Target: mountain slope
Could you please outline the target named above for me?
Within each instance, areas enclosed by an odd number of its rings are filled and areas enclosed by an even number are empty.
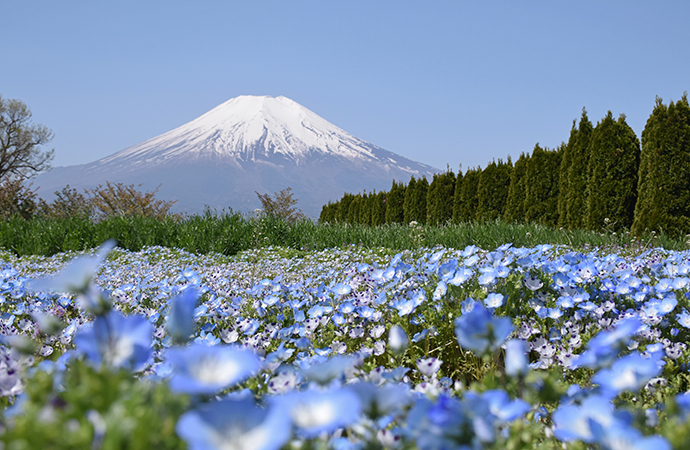
[[[299,201],[298,205],[308,216],[317,217],[324,203],[340,199],[345,192],[388,190],[393,179],[407,181],[412,176],[431,176],[437,169],[402,157],[368,143],[346,132],[286,97],[242,96],[227,101],[203,115],[173,130],[91,163],[76,166],[58,167],[37,177],[34,182],[43,198],[49,199],[52,193],[68,184],[77,188],[93,187],[106,181],[142,184],[142,189],[153,189],[160,185],[158,197],[177,201],[174,210],[197,213],[206,205],[216,209],[227,208],[247,212],[261,206],[254,191],[273,193],[290,186]]]

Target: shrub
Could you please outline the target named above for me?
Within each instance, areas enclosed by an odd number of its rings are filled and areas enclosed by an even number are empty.
[[[17,215],[25,219],[29,219],[36,211],[36,192],[32,190],[24,184],[21,177],[7,177],[0,185],[0,218],[5,219]]]
[[[101,220],[112,217],[134,217],[141,216],[154,218],[162,220],[171,216],[170,210],[175,201],[166,201],[154,198],[160,185],[155,190],[143,193],[137,190],[134,184],[126,185],[122,183],[111,183],[106,180],[106,186],[100,185],[93,189],[85,189],[86,193],[92,195],[88,201],[95,220]],[[180,215],[172,215],[172,217],[178,219]]]
[[[256,193],[262,204],[262,214],[269,217],[276,218],[280,218],[292,223],[304,218],[305,216],[302,211],[295,207],[298,200],[293,198],[292,187],[287,187],[279,192],[275,193],[273,198],[268,194],[261,194],[257,192]]]
[[[81,217],[87,218],[91,216],[91,210],[90,199],[86,197],[75,189],[67,185],[60,191],[55,191],[56,199],[50,204],[41,199],[38,208],[38,214],[48,218],[58,218]]]

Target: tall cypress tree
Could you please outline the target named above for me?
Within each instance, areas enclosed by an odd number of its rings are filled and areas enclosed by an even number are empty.
[[[348,216],[349,212],[350,203],[354,200],[355,196],[349,193],[345,193],[339,203],[337,211],[335,218],[336,221],[342,223],[347,223],[349,218]]]
[[[686,92],[677,103],[670,102],[667,108],[659,97],[642,134],[642,146],[639,176],[639,188],[632,229],[633,233],[640,234],[646,230],[653,231],[664,231],[672,236],[680,236],[690,233],[690,107]]]
[[[353,198],[349,205],[348,210],[346,222],[353,224],[359,222],[359,214],[361,206],[362,196],[358,192]]]
[[[385,195],[386,204],[385,219],[385,223],[404,223],[404,203],[406,187],[402,182],[398,182],[394,180],[390,191]]]
[[[476,213],[478,202],[477,191],[479,179],[481,172],[481,167],[468,169],[463,178],[460,195],[460,201],[457,210],[457,222],[468,222],[476,220]]]
[[[476,218],[481,221],[494,220],[503,216],[510,186],[511,174],[513,168],[512,163],[509,157],[508,162],[498,161],[493,161],[480,173],[477,189],[477,207]]]
[[[567,193],[564,193],[566,205],[567,223],[562,224],[571,229],[583,228],[585,224],[585,211],[587,203],[586,195],[588,182],[587,178],[588,174],[589,156],[589,142],[593,131],[593,127],[587,116],[586,110],[583,108],[582,114],[579,124],[576,140],[570,153],[569,152],[570,164],[568,174]]]
[[[416,219],[411,218],[415,215],[415,194],[417,182],[415,177],[413,175],[410,180],[406,186],[405,195],[405,199],[403,204],[404,216],[404,224]]]
[[[625,121],[625,116],[621,115],[616,122],[610,110],[607,115],[594,129],[590,142],[589,177],[586,216],[586,227],[597,231],[606,225],[618,230],[629,229],[632,223],[637,195],[637,183],[640,154],[640,143],[634,132]]]
[[[534,222],[550,226],[556,226],[558,222],[558,208],[559,171],[561,160],[561,152],[552,150],[542,149],[537,143],[530,157],[525,176],[525,221]]]
[[[333,223],[335,220],[335,215],[337,211],[338,203],[334,203],[330,201],[325,205],[323,206],[319,217],[319,223]]]
[[[385,223],[386,202],[385,201],[385,192],[374,193],[372,201],[371,222],[371,226],[377,226]]]
[[[511,175],[506,201],[504,214],[503,216],[506,221],[513,223],[525,223],[525,200],[526,190],[525,183],[526,179],[525,177],[529,161],[530,155],[522,152],[520,156],[514,165]]]
[[[572,164],[572,157],[577,139],[577,135],[578,131],[575,120],[573,120],[569,139],[567,145],[564,147],[561,159],[561,165],[559,171],[559,187],[558,210],[559,217],[558,224],[559,227],[567,227],[570,219],[568,212],[569,212],[567,205],[567,196],[570,190],[570,182],[569,178],[570,168]]]
[[[371,193],[367,193],[366,190],[362,195],[361,207],[359,212],[358,223],[365,225],[370,225],[371,219],[371,211],[372,207],[371,200]]]
[[[404,206],[404,213],[405,223],[409,223],[415,221],[420,224],[426,223],[426,203],[428,187],[428,182],[425,177],[418,179],[412,177],[406,188]]]
[[[458,223],[460,222],[458,214],[459,214],[461,208],[462,202],[461,194],[463,181],[464,177],[462,172],[462,168],[460,166],[455,182],[454,187],[453,200],[452,219],[453,223]]]
[[[427,196],[427,223],[435,225],[440,224],[444,224],[452,219],[454,195],[455,177],[454,173],[449,168],[445,173],[439,174],[434,174],[432,181],[429,185]]]

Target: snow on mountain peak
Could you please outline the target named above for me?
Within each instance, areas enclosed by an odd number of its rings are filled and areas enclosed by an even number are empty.
[[[276,155],[298,162],[313,153],[325,153],[353,160],[377,160],[370,144],[346,132],[294,101],[286,97],[254,96],[245,95],[228,100],[197,118],[175,129],[100,160],[104,164],[118,161],[139,164],[146,164],[184,157],[206,158],[211,157],[232,157],[240,161],[266,160]]]

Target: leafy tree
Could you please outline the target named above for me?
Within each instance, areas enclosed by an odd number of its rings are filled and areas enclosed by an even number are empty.
[[[385,222],[388,223],[404,223],[404,203],[406,190],[406,186],[401,182],[397,182],[394,180],[390,191],[385,196],[386,203]]]
[[[452,220],[454,198],[455,174],[448,168],[445,173],[439,174],[434,174],[432,181],[429,185],[427,196],[427,223],[436,225],[439,224],[444,224]]]
[[[561,164],[559,172],[559,187],[558,210],[559,219],[558,224],[559,227],[567,227],[570,219],[567,200],[567,196],[570,191],[570,184],[569,175],[573,157],[572,157],[577,139],[578,130],[576,124],[576,120],[573,120],[569,139],[567,144],[564,148],[561,160]]]
[[[525,215],[526,177],[527,167],[529,163],[530,155],[523,152],[515,163],[511,173],[510,182],[503,216],[506,221],[513,223],[521,223],[525,222]]]
[[[481,167],[468,169],[463,178],[460,194],[460,200],[456,212],[457,214],[456,218],[457,222],[468,222],[476,220],[476,212],[478,204],[477,190],[479,180],[481,173]]]
[[[477,207],[476,218],[481,221],[494,220],[503,216],[509,189],[513,166],[510,157],[507,162],[499,161],[493,161],[480,173],[477,189]]]
[[[686,92],[678,103],[670,102],[668,106],[664,105],[661,99],[657,98],[655,107],[647,122],[642,135],[641,156],[638,183],[638,196],[632,228],[632,232],[638,235],[646,231],[664,231],[673,237],[690,233],[690,108]]]
[[[464,177],[462,172],[462,168],[460,166],[455,182],[453,198],[453,204],[452,219],[454,223],[459,223],[460,221],[458,214],[461,212],[462,206],[462,199],[461,194]]]
[[[0,181],[10,176],[23,180],[38,172],[49,169],[54,152],[53,150],[42,152],[39,147],[51,141],[53,136],[52,132],[44,126],[30,123],[32,115],[26,104],[17,99],[3,99],[0,94]]]
[[[163,201],[155,198],[158,188],[153,191],[144,193],[138,191],[134,184],[126,185],[122,183],[111,183],[106,180],[106,186],[100,185],[92,189],[85,189],[86,193],[91,195],[90,203],[95,219],[99,220],[111,217],[129,217],[142,216],[163,219],[170,217],[169,210],[176,201]]]
[[[621,115],[616,122],[610,110],[607,115],[594,129],[590,142],[589,177],[586,216],[586,226],[590,229],[597,230],[606,226],[616,229],[629,229],[632,224],[637,194],[637,182],[640,153],[640,143],[634,132],[625,121],[625,116]]]
[[[537,144],[530,156],[525,175],[525,220],[555,227],[558,222],[558,212],[557,208],[558,200],[560,158],[561,152],[542,148]]]
[[[583,228],[585,225],[585,216],[584,212],[587,204],[586,193],[587,195],[589,156],[590,152],[589,147],[589,142],[593,131],[593,127],[587,116],[586,110],[583,108],[582,115],[579,124],[576,139],[571,151],[567,152],[570,159],[570,166],[568,171],[567,186],[568,191],[562,194],[565,196],[565,207],[567,215],[567,223],[560,222],[568,228],[572,229]]]
[[[425,177],[416,180],[413,176],[406,188],[404,204],[404,219],[406,224],[414,221],[420,224],[426,223],[427,209],[426,200],[427,202],[428,182]]]
[[[41,200],[38,207],[38,214],[46,217],[53,218],[84,217],[88,218],[92,215],[91,210],[90,198],[86,197],[81,193],[68,185],[60,191],[55,191],[56,198],[49,204]]]
[[[0,219],[5,219],[17,215],[25,219],[31,218],[36,210],[36,192],[32,190],[24,184],[22,179],[18,175],[13,177],[6,177],[0,184]]]

